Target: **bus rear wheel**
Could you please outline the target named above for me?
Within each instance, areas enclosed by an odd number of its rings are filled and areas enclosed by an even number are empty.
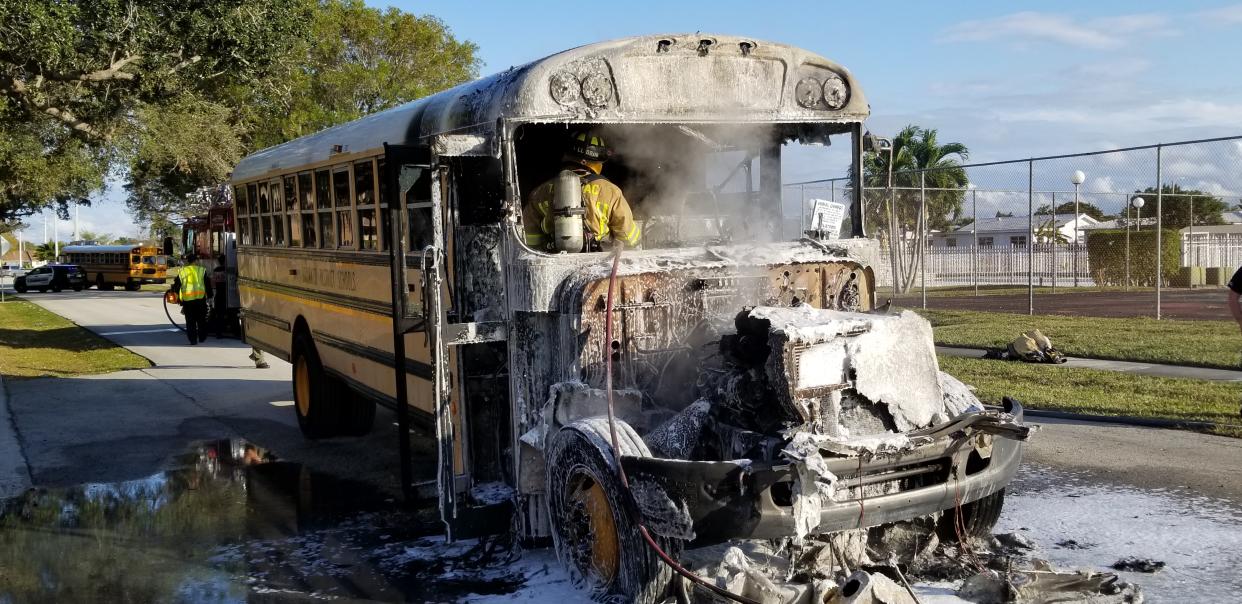
[[[327,438],[333,435],[335,415],[331,399],[337,394],[336,388],[331,388],[312,339],[305,331],[300,331],[293,338],[292,371],[295,408],[299,427],[304,436],[309,439]]]
[[[97,273],[95,281],[96,286],[97,290],[101,291],[112,290],[113,286],[105,282],[104,277],[102,273]]]

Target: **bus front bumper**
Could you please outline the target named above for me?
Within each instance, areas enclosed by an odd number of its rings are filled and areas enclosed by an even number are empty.
[[[925,431],[931,442],[900,454],[861,460],[857,457],[825,457],[826,465],[835,477],[833,497],[820,496],[819,524],[812,533],[821,534],[886,524],[921,517],[986,497],[1004,488],[1016,473],[1030,428],[1022,425],[1022,407],[1014,400],[1005,415],[993,410],[965,414],[938,428]],[[776,539],[794,536],[796,524],[793,503],[795,469],[792,465],[737,461],[711,462],[622,456],[622,463],[632,482],[643,481],[659,485],[675,501],[684,502],[693,525],[696,547],[735,539]]]

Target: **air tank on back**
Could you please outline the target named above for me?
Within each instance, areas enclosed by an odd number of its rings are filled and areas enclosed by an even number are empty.
[[[556,251],[569,252],[579,252],[583,250],[584,242],[584,227],[583,216],[585,212],[582,200],[581,180],[577,174],[570,170],[561,170],[555,179],[551,211],[553,222],[553,244]]]

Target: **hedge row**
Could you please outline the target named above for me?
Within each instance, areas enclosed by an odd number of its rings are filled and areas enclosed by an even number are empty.
[[[1086,240],[1091,275],[1097,285],[1126,285],[1126,230],[1100,230],[1088,232]],[[1154,286],[1156,266],[1156,230],[1129,231],[1129,270],[1131,285],[1142,286]],[[1180,233],[1175,230],[1163,230],[1161,245],[1163,249],[1161,270],[1166,284],[1176,277],[1180,264]]]

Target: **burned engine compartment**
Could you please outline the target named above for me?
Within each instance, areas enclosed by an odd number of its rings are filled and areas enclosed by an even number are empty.
[[[1027,428],[1021,425],[1021,407],[986,411],[966,386],[938,370],[929,323],[912,313],[870,313],[870,276],[851,262],[779,266],[744,273],[734,270],[685,274],[645,273],[618,278],[612,342],[603,341],[606,279],[584,288],[579,340],[580,379],[553,385],[543,414],[549,434],[572,421],[604,413],[603,354],[612,356],[617,417],[641,436],[651,456],[621,455],[640,509],[654,532],[701,546],[736,538],[796,538],[911,519],[982,498],[1002,489],[1016,469]],[[737,305],[745,300],[766,302],[764,306]]]

